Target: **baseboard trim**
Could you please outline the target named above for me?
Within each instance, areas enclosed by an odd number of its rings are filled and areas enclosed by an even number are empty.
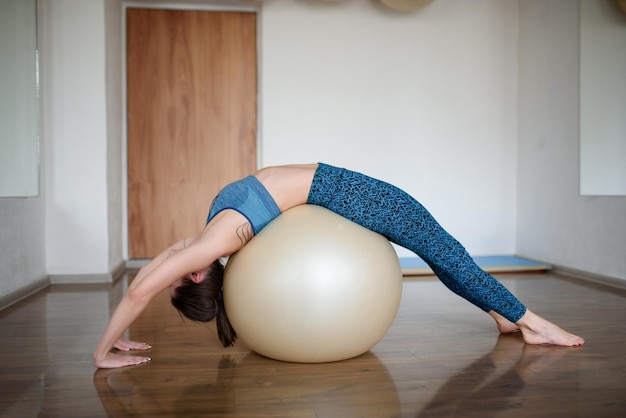
[[[553,272],[557,274],[595,283],[626,290],[626,280],[604,275],[589,272],[585,271],[557,265],[553,265]]]
[[[44,289],[53,284],[79,284],[102,283],[113,283],[120,279],[126,273],[128,269],[139,268],[150,260],[130,260],[125,262],[121,262],[112,272],[107,274],[81,275],[50,275],[21,288],[0,297],[0,311]],[[626,290],[626,280],[557,265],[552,265],[552,273],[558,274],[621,289]]]
[[[0,297],[0,311],[42,290],[52,285],[61,284],[82,284],[105,283],[113,283],[122,278],[127,271],[126,262],[122,261],[111,273],[105,274],[83,275],[50,275]]]
[[[143,258],[141,259],[130,259],[126,261],[126,265],[127,269],[131,270],[135,269],[139,269],[148,264],[152,259],[147,259]]]
[[[0,311],[46,288],[50,285],[50,281],[48,277],[45,277],[30,284],[0,297]]]
[[[105,283],[114,283],[126,273],[126,262],[123,261],[114,269],[110,273],[98,274],[80,274],[58,275],[49,275],[50,284],[56,285],[57,284],[82,284]]]

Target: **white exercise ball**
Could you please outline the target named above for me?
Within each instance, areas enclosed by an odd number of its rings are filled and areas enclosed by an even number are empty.
[[[302,205],[286,211],[270,223],[227,262],[224,281],[224,302],[227,315],[239,338],[252,350],[264,356],[278,360],[305,363],[316,363],[344,360],[367,352],[386,334],[398,311],[402,289],[402,275],[397,255],[387,239],[322,207],[311,205]]]

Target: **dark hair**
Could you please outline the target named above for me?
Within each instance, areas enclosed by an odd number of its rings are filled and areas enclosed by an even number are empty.
[[[189,319],[198,322],[208,322],[216,318],[218,336],[223,346],[228,347],[234,345],[236,338],[236,333],[229,321],[224,306],[222,290],[223,281],[224,267],[218,259],[209,268],[206,277],[199,283],[195,283],[191,280],[187,278],[183,278],[181,285],[177,287],[171,299],[172,305],[183,315]]]

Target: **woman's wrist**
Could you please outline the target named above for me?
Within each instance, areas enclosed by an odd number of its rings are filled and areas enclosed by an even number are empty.
[[[97,363],[105,359],[106,355],[106,353],[101,353],[97,351],[93,353],[93,360],[95,364],[99,364]]]

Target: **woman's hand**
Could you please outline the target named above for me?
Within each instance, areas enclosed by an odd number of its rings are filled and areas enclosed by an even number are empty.
[[[121,338],[119,338],[113,347],[121,351],[140,350],[148,350],[152,348],[149,344],[140,342],[136,342]]]
[[[139,356],[133,356],[112,352],[108,352],[103,359],[94,359],[95,365],[99,368],[113,368],[136,365],[151,361],[151,357]],[[131,341],[123,338],[119,338],[113,347],[121,351],[140,350],[147,350],[152,348],[149,344],[140,342]]]
[[[114,368],[137,365],[149,362],[151,359],[150,357],[140,356],[132,356],[110,352],[102,359],[94,359],[95,365],[99,368]]]
[[[147,345],[120,339],[123,334],[145,309],[151,300],[160,292],[166,289],[173,283],[190,272],[199,271],[211,264],[219,255],[213,247],[211,240],[206,240],[189,246],[171,257],[164,260],[156,266],[157,262],[152,264],[153,270],[148,269],[142,270],[142,278],[133,280],[124,296],[114,311],[95,349],[93,357],[95,365],[100,368],[109,368],[140,364],[151,360],[147,357],[135,356],[129,356],[119,352],[110,352],[114,347],[124,351],[135,349],[145,350],[151,348]]]

